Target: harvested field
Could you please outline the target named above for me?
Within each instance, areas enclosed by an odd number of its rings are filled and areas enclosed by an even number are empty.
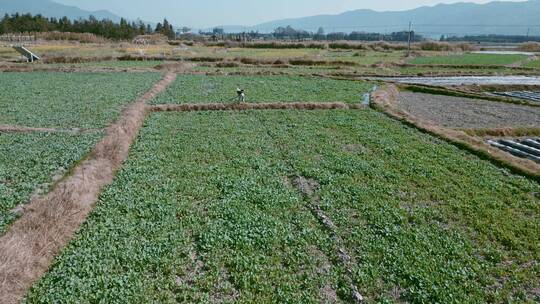
[[[537,183],[508,173],[453,146],[410,128],[369,109],[361,111],[316,111],[155,113],[150,117],[132,149],[127,162],[112,185],[103,192],[94,212],[68,247],[56,260],[50,271],[28,294],[27,303],[85,301],[168,302],[326,302],[329,298],[352,303],[354,292],[346,277],[367,302],[401,301],[408,302],[499,302],[508,299],[533,300],[525,291],[531,286],[538,286],[538,265],[533,263],[540,255],[536,233],[539,229]],[[317,202],[317,217],[310,209]]]
[[[401,92],[398,100],[397,107],[419,118],[433,122],[437,125],[445,127],[454,128],[474,129],[493,128],[536,127],[540,127],[540,108],[496,102],[485,101],[481,100],[441,95],[435,95],[419,93]]]

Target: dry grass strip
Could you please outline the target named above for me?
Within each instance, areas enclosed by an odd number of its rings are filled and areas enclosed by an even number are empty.
[[[500,166],[508,168],[515,173],[527,176],[537,181],[540,181],[540,165],[530,160],[519,158],[486,144],[483,139],[478,137],[469,135],[463,131],[451,129],[439,126],[414,116],[407,112],[399,109],[395,105],[399,95],[399,89],[394,85],[389,85],[372,93],[372,106],[392,117],[415,127],[421,131],[431,134],[467,150],[482,158],[490,160]]]
[[[50,193],[43,197],[34,199],[27,205],[21,218],[13,224],[5,235],[0,238],[0,303],[6,304],[17,303],[23,298],[29,287],[45,273],[53,259],[69,241],[91,211],[103,187],[113,182],[114,175],[128,155],[129,149],[144,121],[147,111],[146,106],[144,102],[154,97],[176,79],[176,74],[168,74],[136,102],[123,111],[122,115],[118,121],[107,129],[105,137],[96,145],[88,157],[72,171],[71,175],[60,181]]]
[[[101,131],[101,129],[83,129],[79,128],[65,129],[52,128],[34,127],[21,126],[11,125],[0,125],[0,133],[30,133],[34,132],[51,133],[63,133],[78,134]]]
[[[365,107],[359,104],[350,105],[340,102],[293,102],[285,103],[278,102],[276,103],[231,103],[227,104],[221,103],[196,103],[174,104],[166,104],[150,106],[152,112],[161,112],[176,111],[180,112],[201,111],[233,111],[256,110],[321,110],[344,109],[360,109]]]

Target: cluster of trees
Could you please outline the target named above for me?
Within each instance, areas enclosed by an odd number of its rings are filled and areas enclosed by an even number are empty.
[[[418,34],[413,31],[410,32],[406,31],[402,31],[398,32],[393,32],[389,34],[372,33],[362,32],[352,32],[347,34],[342,32],[334,33],[330,33],[326,35],[316,35],[322,38],[316,40],[331,40],[333,41],[338,40],[361,41],[383,41],[406,42],[409,38],[409,33],[412,42],[418,42],[426,40],[423,36]]]
[[[160,33],[166,36],[170,39],[174,39],[176,35],[173,25],[169,23],[167,19],[164,19],[163,23],[159,23],[157,24],[154,32],[156,33]]]
[[[513,35],[498,35],[492,34],[494,35],[470,35],[459,37],[461,36],[441,36],[440,41],[451,42],[462,41],[480,43],[484,42],[497,43],[521,43],[533,41],[536,42],[540,42],[540,36]]]
[[[10,15],[6,14],[0,21],[0,34],[16,33],[48,32],[52,31],[82,33],[90,33],[110,39],[117,40],[129,40],[138,35],[160,33],[172,39],[176,36],[173,26],[165,19],[162,23],[158,23],[155,29],[152,26],[141,21],[135,22],[129,22],[123,18],[117,23],[107,19],[99,20],[92,16],[87,19],[70,20],[69,18],[65,17],[59,19],[55,18],[47,18],[40,15],[23,14],[23,15],[18,14]]]

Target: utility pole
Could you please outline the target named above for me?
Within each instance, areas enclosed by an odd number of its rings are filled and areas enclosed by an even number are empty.
[[[408,40],[407,57],[410,57],[411,41],[411,34],[412,22],[409,22]]]
[[[527,29],[527,33],[526,37],[528,38],[530,33],[530,28]]]

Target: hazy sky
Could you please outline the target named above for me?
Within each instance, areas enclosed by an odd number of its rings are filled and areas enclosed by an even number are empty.
[[[186,25],[201,28],[219,25],[252,25],[277,19],[308,16],[320,14],[334,14],[354,9],[395,10],[402,10],[414,8],[425,5],[434,5],[438,3],[472,2],[481,3],[489,2],[489,0],[359,0],[150,0],[53,0],[57,2],[76,6],[89,10],[107,9],[118,15],[132,19],[140,18],[147,21],[157,21],[166,16],[175,26]]]

